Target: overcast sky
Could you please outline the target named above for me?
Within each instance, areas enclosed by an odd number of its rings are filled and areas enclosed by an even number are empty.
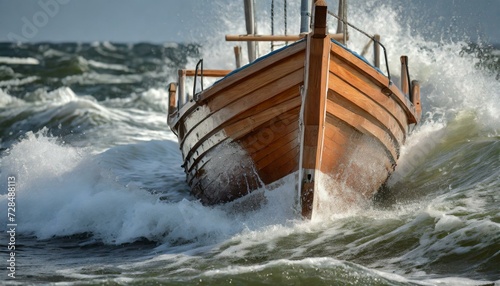
[[[121,42],[194,42],[197,33],[204,33],[214,21],[220,20],[221,13],[230,6],[239,5],[242,0],[51,0],[0,0],[0,42],[9,41],[32,42],[48,41],[63,42],[73,41],[82,42],[104,41]],[[446,28],[453,24],[458,31],[464,31],[475,41],[475,33],[485,37],[489,42],[500,43],[500,0],[391,0],[392,5],[413,6],[413,17],[422,17],[423,21]],[[260,2],[269,2],[272,0],[256,0]]]

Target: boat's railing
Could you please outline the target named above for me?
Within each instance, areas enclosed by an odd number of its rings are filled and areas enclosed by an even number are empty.
[[[376,47],[380,46],[383,49],[386,66],[387,78],[388,76],[390,86],[392,83],[390,71],[388,62],[387,51],[385,47],[380,41],[380,36],[378,35],[373,35],[373,36],[369,34],[357,27],[347,21],[344,17],[340,17],[334,13],[330,11],[328,11],[328,15],[329,14],[337,19],[346,26],[348,26],[352,28],[361,33],[370,39],[369,45],[371,41],[372,42],[374,43],[374,64],[378,69],[380,65],[379,58],[379,56]],[[342,34],[348,35],[347,31],[343,31],[345,32]]]
[[[201,86],[201,91],[199,92],[203,91],[204,88],[203,83],[203,59],[200,59],[197,64],[195,68],[194,80],[193,87],[193,94],[192,92],[193,97],[197,102],[198,98],[198,93],[196,93],[196,86],[198,73],[200,65],[201,65],[201,67],[200,71],[201,71],[200,75],[201,79],[201,83],[200,88]]]
[[[196,92],[197,83],[198,75],[201,79],[200,83],[201,91],[204,89],[203,78],[208,77],[220,78],[225,76],[231,72],[230,70],[203,69],[203,58],[197,64],[195,70],[181,69],[178,72],[178,83],[169,83],[169,116],[176,112],[175,111],[179,109],[192,99],[198,100],[198,96],[199,92]],[[186,79],[189,77],[194,77],[193,88],[193,94],[186,93]]]
[[[366,52],[370,44],[373,42],[374,46],[374,66],[379,68],[380,64],[379,50],[378,47],[382,47],[384,54],[387,76],[389,81],[388,86],[392,85],[392,82],[386,47],[380,42],[380,36],[376,34],[372,36],[354,25],[348,22],[345,17],[339,16],[328,10],[328,14],[338,19],[339,25],[343,24],[344,28],[338,30],[337,32],[343,32],[344,35],[348,36],[347,29],[347,25],[369,38],[370,40],[363,50],[362,55],[363,57]],[[411,81],[408,66],[408,57],[404,55],[400,57],[401,63],[401,90],[404,95],[408,97],[415,106],[418,117],[420,117],[421,110],[420,103],[420,86],[418,81],[416,80]],[[339,9],[344,16],[346,7],[344,4],[341,10]]]

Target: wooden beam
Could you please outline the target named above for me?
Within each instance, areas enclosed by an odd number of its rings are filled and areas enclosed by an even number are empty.
[[[241,66],[241,46],[234,46],[235,62],[236,68],[240,68]]]
[[[177,87],[175,83],[170,83],[169,86],[168,90],[169,92],[169,105],[168,114],[171,115],[175,112],[177,111],[177,100],[176,95]]]
[[[203,73],[203,76],[210,77],[223,77],[227,75],[227,74],[231,72],[231,70],[210,70],[204,69],[203,71],[199,70],[198,71],[198,76],[201,76]],[[194,76],[196,72],[195,70],[184,70],[186,76]]]
[[[412,84],[412,88],[410,100],[414,104],[415,110],[415,115],[416,119],[415,122],[409,122],[412,123],[416,123],[420,120],[422,111],[420,96],[420,85],[419,81],[413,79]]]
[[[407,71],[408,57],[403,55],[403,56],[400,57],[401,63],[401,90],[404,95],[408,95],[409,93],[409,86],[408,75]]]
[[[302,116],[304,131],[301,146],[301,173],[302,171],[301,193],[302,215],[307,218],[311,218],[314,201],[314,195],[321,166],[324,135],[324,130],[328,84],[329,64],[330,47],[331,43],[327,33],[326,20],[327,14],[326,3],[322,0],[315,3],[313,32],[308,35],[308,48],[307,53],[305,95],[303,112]]]
[[[308,34],[288,35],[259,35],[245,34],[240,35],[226,35],[225,37],[226,41],[297,41],[306,37]],[[343,34],[329,34],[328,36],[334,40],[342,42],[343,40]]]
[[[375,67],[380,68],[380,44],[379,46],[380,39],[380,35],[376,34],[375,33],[374,38],[375,40],[373,44],[374,44],[373,48],[374,54],[374,63]]]

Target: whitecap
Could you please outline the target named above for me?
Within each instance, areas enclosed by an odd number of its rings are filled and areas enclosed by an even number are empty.
[[[0,87],[2,87],[7,86],[5,87],[12,86],[20,86],[28,84],[36,81],[41,78],[37,77],[39,76],[30,76],[25,78],[19,79],[13,79],[4,81],[0,81]]]
[[[35,58],[29,57],[25,58],[11,57],[0,57],[0,63],[6,64],[17,65],[36,65],[40,64],[39,60],[38,60]]]

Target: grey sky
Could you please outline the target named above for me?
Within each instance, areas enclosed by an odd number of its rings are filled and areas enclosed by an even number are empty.
[[[193,0],[171,1],[153,0],[140,1],[127,0],[0,0],[0,41],[8,41],[16,35],[33,42],[42,41],[77,41],[84,42],[105,40],[123,42],[152,41],[156,42],[175,41],[180,38],[184,38],[181,31],[192,29],[201,23],[198,19],[191,17],[191,11],[196,7],[198,2],[208,2]]]
[[[33,42],[48,41],[65,42],[72,41],[83,42],[102,41],[125,42],[185,42],[195,41],[196,34],[206,32],[210,23],[220,20],[221,8],[238,4],[244,0],[95,0],[0,0],[0,41],[28,41]],[[500,43],[500,0],[392,0],[392,5],[398,5],[403,9],[401,13],[411,13],[413,18],[419,17],[419,24],[437,25],[446,29],[465,33],[476,41],[475,33],[494,43]],[[260,2],[270,2],[270,0],[256,0]],[[408,5],[413,9],[405,10]]]

